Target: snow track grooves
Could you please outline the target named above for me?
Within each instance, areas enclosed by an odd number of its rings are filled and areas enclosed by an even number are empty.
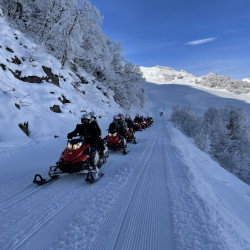
[[[57,202],[51,206],[44,206],[44,204],[40,204],[41,206],[35,212],[37,217],[34,217],[34,212],[27,213],[30,214],[23,218],[16,218],[15,229],[16,232],[12,243],[7,240],[5,241],[12,245],[5,246],[10,249],[47,249],[53,240],[58,237],[58,233],[65,227],[73,215],[80,213],[82,208],[85,204],[83,196],[84,194],[92,185],[85,183],[85,174],[75,174],[67,176],[53,182],[49,183],[43,186],[37,187],[37,195],[41,195],[44,200],[44,196],[41,191],[46,195],[49,190],[53,187],[57,187],[60,185],[60,189],[56,188],[57,192],[61,192],[66,186],[62,187],[60,184],[68,181],[72,184],[77,181],[82,183],[72,190],[65,196],[64,196]],[[29,193],[22,196],[25,198],[18,206],[27,207],[34,193],[36,194],[36,189]],[[17,200],[12,201],[10,207],[18,202],[22,198],[18,198]],[[6,214],[1,214],[4,218],[9,217],[13,220],[13,216],[8,215]],[[26,221],[29,225],[34,225],[31,227],[25,228]],[[105,173],[109,172],[110,166],[105,169]],[[39,197],[38,199],[34,202],[39,202]],[[53,225],[51,225],[50,221],[53,221]],[[52,199],[53,194],[48,200]],[[32,223],[28,223],[31,219]],[[51,227],[55,229],[51,231]],[[43,241],[39,239],[47,239]],[[30,193],[31,197],[28,199]]]
[[[3,219],[4,223],[0,227],[3,227],[8,224],[8,228],[12,228],[13,232],[13,236],[10,241],[3,234],[0,238],[0,246],[4,246],[9,249],[47,249],[56,239],[74,216],[78,214],[88,206],[88,197],[95,196],[95,190],[99,190],[101,186],[96,188],[94,187],[101,184],[103,179],[92,185],[86,184],[84,180],[86,175],[80,176],[82,174],[74,174],[72,175],[66,176],[54,182],[48,183],[50,185],[39,186],[34,190],[30,191],[29,187],[26,191],[24,188],[24,193],[20,192],[18,197],[16,194],[13,199],[9,199],[8,202],[11,202],[8,210],[4,210],[4,213],[0,215]],[[115,165],[111,160],[102,166],[101,171],[105,173],[105,175],[115,172]],[[118,151],[117,157],[120,159],[130,156],[124,156]],[[126,167],[126,161],[119,167],[122,169]],[[43,202],[45,196],[47,196],[48,204]],[[25,211],[20,214],[20,210],[25,210]],[[35,202],[38,205],[31,204]],[[30,209],[32,206],[32,212]]]
[[[27,250],[40,249],[110,249],[144,249],[172,249],[171,237],[170,224],[168,201],[168,196],[165,159],[163,157],[163,147],[167,142],[165,137],[162,133],[164,122],[161,120],[152,127],[142,132],[137,132],[138,145],[128,144],[129,154],[124,156],[121,152],[111,153],[106,164],[102,165],[101,172],[106,174],[97,182],[91,185],[84,182],[85,175],[75,174],[67,176],[46,185],[32,189],[20,180],[23,189],[10,198],[6,199],[0,215],[1,225],[0,246],[6,249],[23,249]],[[11,239],[7,238],[10,232],[5,233],[4,228],[11,230]]]
[[[133,163],[137,165],[134,171],[134,175],[128,182],[125,188],[123,189],[119,199],[107,217],[97,238],[94,243],[90,248],[93,249],[166,249],[167,245],[171,250],[171,241],[169,235],[171,235],[170,228],[170,224],[168,214],[169,213],[167,205],[168,201],[166,178],[166,168],[162,159],[162,152],[159,148],[164,143],[164,139],[161,134],[162,127],[158,127],[154,126],[154,130],[152,131],[150,136],[147,135],[149,131],[145,132],[145,136],[156,139],[152,142],[147,141],[144,145],[150,145],[145,148],[142,156]],[[166,233],[166,224],[169,225],[169,231]],[[153,162],[157,155],[159,161]]]
[[[12,197],[5,200],[4,200],[0,206],[0,212],[8,209],[18,204],[19,206],[22,202],[22,201],[38,192],[42,189],[45,188],[45,185],[43,186],[37,186],[32,183],[31,184],[22,190],[17,193]],[[46,186],[47,186],[53,183],[54,182],[49,182],[51,183],[47,183]],[[64,177],[64,178],[68,178],[71,176],[66,176],[68,177]],[[17,187],[19,184],[20,183],[16,183]],[[29,179],[32,180],[32,177]]]
[[[49,209],[45,206],[42,206],[42,210],[38,211],[36,211],[39,217],[38,221],[34,221],[33,225],[30,229],[29,227],[29,232],[27,235],[27,228],[24,232],[23,230],[23,226],[27,220],[34,220],[34,218],[29,218],[33,216],[32,212],[30,217],[30,215],[18,221],[15,227],[16,233],[17,231],[16,239],[16,243],[10,246],[10,249],[17,249],[21,246],[32,236],[41,228],[45,226],[49,221],[63,209],[71,203],[84,189],[88,188],[89,185],[85,186],[83,190],[83,184],[76,189],[75,188],[73,192],[71,192],[58,203],[57,202],[56,207],[51,208],[53,209]],[[43,219],[40,218],[41,214],[43,218]],[[17,240],[19,239],[23,239],[21,241]],[[24,236],[22,232],[26,234]],[[24,248],[27,249],[29,248]]]

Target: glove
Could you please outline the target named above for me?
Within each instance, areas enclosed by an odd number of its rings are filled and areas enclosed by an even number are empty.
[[[68,133],[67,137],[68,139],[72,139],[72,134],[70,133]]]

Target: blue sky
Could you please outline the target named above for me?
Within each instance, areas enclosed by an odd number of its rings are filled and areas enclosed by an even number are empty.
[[[124,51],[123,55],[127,60],[132,62],[136,65],[140,65],[148,67],[158,65],[171,67],[177,70],[183,69],[197,76],[203,75],[211,72],[232,77],[236,79],[250,78],[250,0],[151,0],[90,0],[91,3],[99,9],[104,18],[102,26],[103,32],[109,36],[112,40],[121,41]]]

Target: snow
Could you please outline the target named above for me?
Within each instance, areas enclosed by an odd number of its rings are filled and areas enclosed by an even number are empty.
[[[244,80],[242,81],[250,82],[250,78],[245,78],[241,80]]]
[[[190,74],[183,70],[179,71],[174,70],[173,68],[161,66],[149,67],[145,67],[141,66],[140,69],[143,73],[144,76],[148,82],[159,84],[166,84],[166,82],[171,83],[171,82],[177,84],[175,83],[188,84],[193,83],[200,78],[198,77],[193,76],[195,75]]]
[[[0,17],[0,97],[0,107],[1,127],[4,132],[0,134],[0,145],[6,146],[6,144],[21,144],[31,141],[20,129],[17,125],[28,121],[32,140],[38,141],[45,139],[50,139],[56,136],[65,136],[66,132],[74,129],[75,124],[79,121],[80,116],[85,112],[95,111],[107,123],[111,116],[111,110],[119,113],[121,110],[114,100],[112,91],[102,87],[102,91],[97,91],[98,82],[91,84],[80,84],[77,91],[71,83],[77,83],[77,78],[74,73],[67,69],[61,69],[61,66],[57,59],[45,52],[21,33],[7,25],[4,19]],[[48,81],[43,80],[42,83],[33,83],[21,81],[15,77],[12,72],[18,71],[21,72],[20,77],[46,77],[43,67],[51,68],[52,73],[59,75],[59,87],[52,83],[50,78]],[[52,113],[50,108],[57,104],[63,113]],[[58,98],[62,98],[62,94],[71,102],[63,104]],[[16,57],[21,61],[21,64],[16,64],[11,61]],[[85,74],[86,79],[92,83],[93,76]]]
[[[46,175],[50,166],[55,164],[67,142],[66,134],[74,129],[83,110],[94,111],[99,115],[98,120],[104,138],[108,126],[112,119],[112,115],[122,111],[117,104],[97,91],[95,85],[84,85],[87,96],[74,89],[70,83],[74,77],[59,67],[56,59],[38,48],[20,33],[4,25],[0,37],[0,45],[6,41],[3,37],[16,33],[21,41],[30,48],[36,48],[35,56],[34,71],[30,71],[22,65],[25,74],[41,74],[41,66],[49,62],[53,72],[65,76],[66,82],[60,77],[60,88],[48,82],[37,84],[18,81],[9,71],[0,70],[0,120],[1,124],[0,139],[0,249],[152,249],[250,249],[250,187],[224,169],[208,155],[198,149],[190,138],[186,137],[175,128],[168,119],[172,106],[178,103],[182,105],[192,104],[196,113],[203,113],[210,105],[223,106],[229,103],[244,108],[250,118],[249,95],[238,95],[221,90],[210,89],[192,84],[193,77],[184,71],[185,77],[164,82],[162,77],[156,74],[154,69],[148,70],[152,80],[145,83],[144,87],[149,99],[146,110],[131,110],[131,115],[152,113],[155,122],[152,127],[136,134],[138,144],[128,144],[129,153],[125,156],[120,152],[112,152],[100,171],[104,173],[104,177],[92,185],[86,183],[84,174],[72,174],[43,186],[37,186],[31,182],[36,172]],[[27,52],[10,38],[9,45],[18,56],[27,56]],[[8,67],[20,67],[4,60],[11,54],[2,46],[0,61]],[[28,138],[18,127],[18,123],[27,121],[30,123],[31,134]],[[55,104],[59,104],[64,112],[56,114],[48,109]],[[58,99],[62,94],[73,102],[63,105]],[[15,108],[15,103],[22,105],[21,109]],[[158,115],[162,111],[164,116]]]

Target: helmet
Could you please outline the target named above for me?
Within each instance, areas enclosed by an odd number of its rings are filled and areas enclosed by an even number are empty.
[[[114,115],[113,118],[115,120],[120,120],[121,119],[118,115]]]
[[[124,117],[122,113],[119,113],[118,115],[120,118],[121,119]]]
[[[96,118],[97,116],[96,117],[95,111],[94,113],[93,111],[89,113],[90,116]]]
[[[81,119],[86,119],[90,120],[91,118],[90,114],[83,114],[81,117]]]

